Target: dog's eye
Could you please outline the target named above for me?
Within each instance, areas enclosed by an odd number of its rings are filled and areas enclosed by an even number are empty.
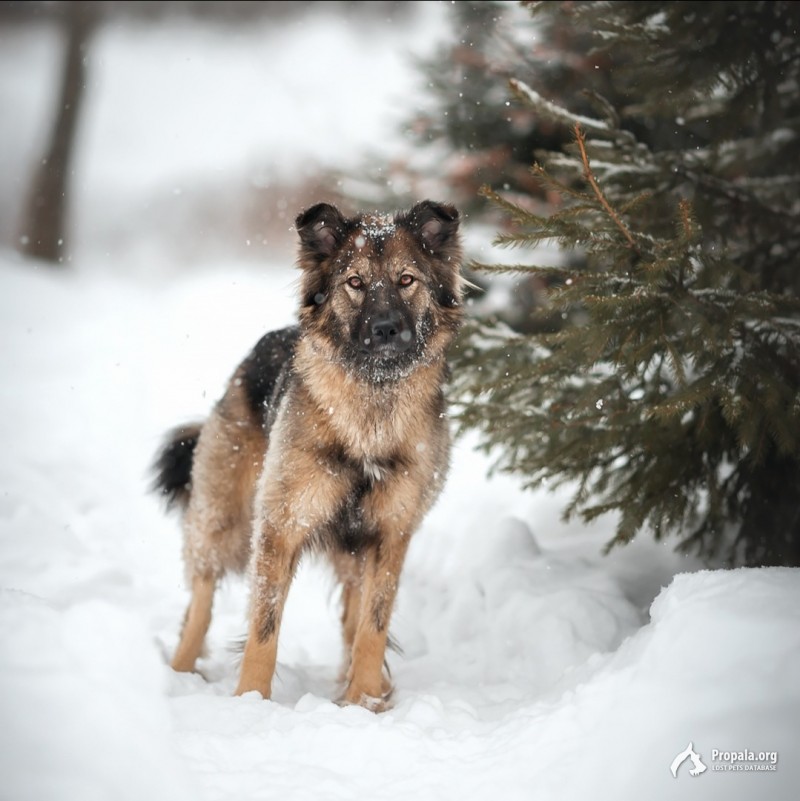
[[[401,275],[398,282],[399,286],[403,287],[407,287],[411,285],[415,281],[415,277],[412,275],[408,273]]]
[[[357,290],[363,289],[364,284],[361,278],[355,275],[348,278],[347,282],[350,287]]]

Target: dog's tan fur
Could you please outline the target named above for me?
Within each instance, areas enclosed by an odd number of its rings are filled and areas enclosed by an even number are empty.
[[[456,209],[425,202],[391,219],[365,216],[345,220],[335,208],[321,204],[298,217],[302,277],[299,338],[263,410],[252,407],[253,368],[245,362],[236,370],[225,394],[199,432],[194,449],[184,524],[184,556],[193,594],[172,666],[179,671],[193,670],[210,623],[214,586],[224,572],[250,569],[251,601],[248,630],[237,694],[255,690],[269,699],[276,661],[281,615],[297,564],[304,550],[314,546],[328,553],[342,586],[342,624],[347,657],[343,701],[381,709],[391,688],[383,669],[391,612],[410,538],[442,488],[448,464],[449,438],[442,389],[447,376],[446,352],[462,318]],[[377,363],[355,334],[364,331],[389,338]],[[404,330],[402,344],[393,327],[373,322],[382,315]]]

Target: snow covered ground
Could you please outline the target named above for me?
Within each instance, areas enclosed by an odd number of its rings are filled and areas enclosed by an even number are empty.
[[[245,631],[246,588],[237,580],[228,581],[218,599],[202,675],[177,675],[167,667],[187,598],[181,567],[179,526],[147,491],[149,464],[166,428],[205,415],[236,364],[264,330],[293,320],[295,275],[285,262],[265,263],[261,269],[230,260],[171,272],[163,261],[140,267],[131,253],[123,269],[99,270],[103,255],[88,247],[67,275],[25,262],[9,251],[0,252],[0,798],[4,801],[164,801],[234,799],[407,799],[589,801],[593,799],[795,799],[800,781],[800,571],[792,569],[713,571],[644,539],[605,558],[598,553],[614,525],[607,519],[589,528],[558,521],[564,495],[523,492],[510,477],[486,478],[488,463],[469,438],[458,443],[447,488],[411,545],[392,628],[404,651],[389,657],[397,688],[394,707],[382,715],[332,704],[341,654],[335,593],[324,565],[305,563],[292,589],[282,632],[273,701],[231,696],[238,675],[230,644]],[[85,187],[85,206],[102,215],[103,180],[127,198],[175,178],[153,143],[114,171],[119,154],[96,130],[114,116],[108,109],[90,118],[92,184]],[[691,777],[692,759],[669,769],[690,743],[706,771]],[[0,91],[15,85],[11,57],[0,56]],[[109,75],[120,56],[108,48]],[[137,173],[143,184],[122,190]]]
[[[292,272],[273,266],[259,276],[230,264],[228,269],[158,286],[38,272],[6,254],[0,263],[1,396],[0,435],[0,638],[1,770],[4,799],[354,798],[753,798],[791,798],[797,785],[800,643],[798,570],[776,569],[701,572],[665,547],[643,541],[606,559],[597,554],[610,523],[586,531],[558,524],[559,498],[521,492],[510,478],[486,479],[487,462],[465,441],[459,443],[447,489],[412,545],[392,628],[405,652],[389,657],[397,686],[395,707],[384,715],[333,705],[340,652],[336,599],[323,565],[306,564],[290,594],[273,702],[231,697],[237,674],[229,643],[244,632],[245,587],[231,579],[220,596],[202,676],[172,674],[164,659],[174,646],[187,594],[182,579],[178,526],[147,492],[147,467],[166,427],[202,415],[219,393],[232,367],[265,327],[288,322],[294,309]],[[775,772],[716,772],[711,750],[779,753]],[[671,775],[668,766],[690,740],[709,770],[702,776]]]

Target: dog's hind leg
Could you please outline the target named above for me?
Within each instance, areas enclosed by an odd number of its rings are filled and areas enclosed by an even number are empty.
[[[330,555],[330,559],[341,587],[341,620],[344,650],[344,659],[340,679],[344,683],[349,669],[353,643],[358,624],[361,599],[361,588],[363,569],[363,558],[348,552],[335,552]]]
[[[196,661],[202,653],[205,639],[211,623],[213,598],[220,579],[229,572],[241,572],[244,568],[249,552],[249,522],[233,515],[236,510],[220,501],[214,508],[202,502],[200,494],[194,494],[185,520],[184,553],[187,578],[191,591],[190,601],[185,615],[178,646],[171,663],[174,670],[185,672],[194,671]],[[200,515],[196,507],[203,511]]]
[[[343,638],[348,660],[352,647],[358,623],[363,569],[363,558],[350,553],[334,553],[331,558],[337,577],[341,585],[341,596],[342,604],[341,619]]]
[[[178,646],[171,664],[177,671],[192,671],[201,652],[210,623],[214,592],[219,579],[228,572],[243,572],[249,559],[254,483],[263,458],[265,442],[261,428],[248,419],[234,386],[203,427],[195,449],[190,496],[184,519],[184,557],[187,578],[191,585],[191,597]]]
[[[192,591],[191,600],[184,621],[179,643],[170,665],[175,671],[188,672],[193,671],[197,660],[201,653],[205,639],[211,620],[211,612],[216,580],[211,575],[195,575],[192,580]]]

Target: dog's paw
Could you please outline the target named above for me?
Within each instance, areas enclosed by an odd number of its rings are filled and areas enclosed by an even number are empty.
[[[387,698],[371,696],[363,693],[356,698],[350,698],[346,695],[341,697],[336,703],[340,706],[350,706],[355,705],[360,706],[374,713],[380,713],[385,711],[390,708]]]
[[[351,684],[337,701],[340,706],[358,705],[370,711],[377,713],[383,712],[387,710],[391,707],[390,701],[394,687],[384,679],[382,683],[380,695],[374,695],[363,691],[355,687]]]

